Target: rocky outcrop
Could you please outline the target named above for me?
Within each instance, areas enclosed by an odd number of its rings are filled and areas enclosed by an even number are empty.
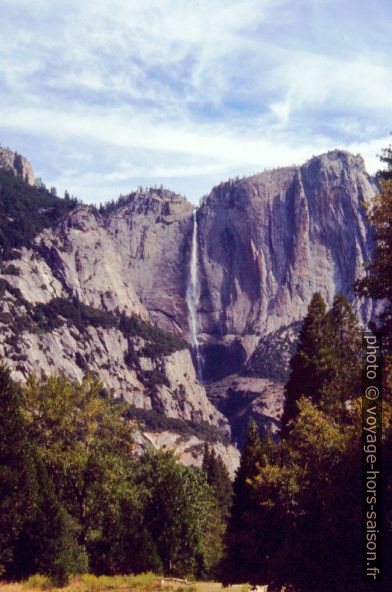
[[[185,296],[188,271],[187,258],[192,221],[192,205],[183,198],[167,191],[152,190],[146,193],[133,193],[114,211],[100,213],[94,208],[82,206],[73,211],[55,228],[47,229],[37,237],[35,249],[22,251],[19,265],[22,273],[19,277],[9,280],[22,291],[23,296],[30,301],[44,301],[60,295],[75,295],[84,303],[111,310],[118,309],[147,318],[174,333],[187,333],[187,310]]]
[[[255,420],[260,429],[260,433],[270,432],[274,437],[278,435],[280,428],[280,420],[283,412],[284,396],[284,384],[270,379],[234,375],[208,385],[207,390],[209,398],[214,404],[230,421],[233,442],[242,447],[246,440],[249,423],[251,419]]]
[[[127,199],[126,204],[105,219],[105,228],[115,244],[115,249],[128,267],[127,274],[128,280],[135,290],[142,304],[147,310],[152,321],[173,332],[187,334],[188,312],[186,304],[186,292],[188,277],[188,266],[193,207],[186,199],[171,192],[163,190],[152,190],[146,194],[140,193],[133,194]]]
[[[189,465],[201,467],[202,465],[205,442],[195,436],[184,436],[171,432],[166,431],[160,432],[150,432],[138,432],[135,437],[136,444],[140,453],[149,449],[157,449],[174,451],[185,465]],[[236,471],[239,465],[240,457],[240,453],[237,448],[229,444],[224,444],[219,441],[214,443],[208,443],[209,447],[215,451],[216,455],[221,457],[227,468],[230,476],[233,480]]]
[[[31,164],[28,159],[21,155],[7,148],[0,147],[0,168],[13,172],[16,176],[21,177],[24,181],[30,185],[35,185],[36,181],[34,173]]]
[[[82,330],[69,321],[49,331],[29,326],[27,317],[23,317],[23,306],[19,306],[15,309],[12,297],[8,295],[1,301],[0,318],[0,359],[7,359],[14,379],[22,383],[30,373],[40,372],[50,375],[54,371],[65,374],[73,379],[82,380],[86,372],[99,376],[105,387],[114,397],[123,399],[131,405],[142,409],[159,411],[168,417],[197,422],[205,422],[219,429],[222,435],[230,436],[227,419],[213,406],[206,396],[204,388],[197,381],[189,350],[183,349],[164,355],[157,353],[148,354],[147,343],[145,339],[139,336],[127,337],[118,329],[114,327],[87,326]],[[7,317],[15,318],[15,314],[19,315],[19,321],[10,321]],[[20,324],[23,318],[26,328],[21,330]]]
[[[363,158],[340,151],[334,151],[312,159],[300,167],[289,167],[267,172],[235,182],[224,183],[214,189],[201,205],[198,214],[200,241],[202,283],[199,321],[205,341],[211,334],[226,335],[258,334],[264,335],[303,318],[312,295],[315,291],[320,290],[329,305],[336,293],[343,293],[353,300],[353,283],[363,272],[370,255],[370,232],[367,225],[363,203],[371,199],[377,188],[365,170]],[[364,321],[371,315],[371,305],[356,302],[356,310]]]
[[[135,341],[131,349],[138,354],[138,369],[129,364],[130,341],[116,328],[90,327],[81,335],[75,327],[66,325],[41,333],[24,328],[16,343],[14,334],[3,327],[0,354],[10,361],[16,378],[22,379],[31,370],[61,371],[80,379],[86,367],[100,375],[106,387],[139,408],[156,410],[170,417],[193,421],[204,421],[228,434],[228,425],[222,414],[229,418],[236,439],[241,443],[249,417],[255,417],[259,424],[276,433],[283,404],[282,384],[287,376],[288,361],[294,349],[300,323],[314,292],[320,290],[329,305],[337,293],[348,295],[363,323],[372,316],[372,304],[354,300],[352,284],[362,273],[371,253],[371,236],[362,203],[372,199],[377,187],[365,170],[362,158],[342,151],[334,151],[311,159],[302,166],[284,168],[221,184],[206,197],[197,211],[197,332],[204,361],[203,374],[212,404],[206,399],[205,386],[198,384],[188,349],[153,359],[142,354],[143,344]],[[162,188],[135,192],[100,210],[87,206],[77,207],[56,225],[41,232],[30,249],[21,248],[10,273],[4,268],[2,277],[16,294],[32,305],[48,303],[57,298],[74,299],[100,310],[132,315],[189,339],[189,313],[186,300],[193,233],[193,206],[184,198]],[[33,184],[34,177],[26,160],[6,150],[0,150],[0,167],[7,168]],[[7,298],[3,298],[2,319],[15,304],[6,289]],[[147,375],[163,378],[152,390]],[[227,384],[223,380],[234,373],[238,375]]]
[[[289,366],[290,360],[295,352],[302,323],[299,321],[293,323],[287,327],[283,326],[276,331],[261,337],[255,349],[242,370],[242,375],[268,378],[281,382],[286,383],[289,376]]]
[[[370,232],[367,225],[363,203],[370,200],[376,191],[375,184],[365,171],[362,158],[345,152],[335,151],[312,159],[301,167],[289,167],[222,184],[211,191],[198,210],[199,275],[200,295],[197,311],[200,339],[206,343],[239,338],[248,358],[250,336],[263,336],[302,319],[314,291],[320,290],[329,305],[336,293],[343,293],[353,300],[353,282],[361,275],[370,256]],[[102,213],[84,205],[70,213],[57,228],[45,230],[37,239],[35,250],[22,253],[23,275],[16,282],[26,298],[44,299],[60,293],[76,294],[81,301],[97,306],[134,312],[175,333],[188,336],[189,324],[186,296],[192,235],[192,206],[186,199],[168,191],[158,189],[130,194],[116,207]],[[372,314],[370,303],[356,302],[355,306],[363,321]],[[36,278],[28,277],[31,257],[35,260]]]

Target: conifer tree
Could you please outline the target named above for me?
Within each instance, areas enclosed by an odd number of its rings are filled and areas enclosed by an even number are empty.
[[[141,458],[140,483],[148,488],[147,502],[144,511],[144,526],[153,537],[165,574],[182,575],[192,574],[199,578],[207,576],[221,557],[222,545],[223,525],[217,502],[202,470],[194,467],[187,467],[181,464],[172,452],[146,452]]]
[[[332,307],[327,316],[329,327],[330,340],[328,347],[329,372],[320,390],[320,405],[327,412],[334,415],[336,419],[342,420],[345,414],[345,402],[359,395],[361,391],[361,335],[357,319],[346,297],[339,295],[334,298]]]
[[[297,350],[290,362],[291,374],[286,386],[286,397],[282,421],[282,436],[286,436],[289,430],[289,424],[298,415],[297,402],[301,395],[305,395],[318,402],[321,396],[322,387],[330,372],[330,352],[329,348],[331,335],[331,331],[326,312],[326,305],[320,293],[316,292],[312,297],[300,334]]]
[[[264,466],[275,453],[275,444],[269,434],[260,439],[257,426],[253,420],[249,426],[248,437],[241,456],[240,465],[233,485],[234,497],[231,515],[226,536],[227,553],[220,567],[220,578],[225,583],[238,583],[242,582],[260,583],[265,566],[263,562],[265,539],[262,533],[266,531],[263,519],[265,514],[254,494],[253,490],[250,484],[259,472],[260,467]]]
[[[22,579],[34,573],[40,573],[49,576],[53,584],[57,586],[64,586],[68,584],[69,576],[74,573],[87,572],[87,558],[82,549],[77,545],[78,526],[65,509],[57,497],[53,483],[42,460],[36,455],[35,461],[38,489],[34,518],[26,524],[15,546],[14,558],[9,575],[17,579]]]
[[[228,471],[220,456],[217,456],[214,450],[209,448],[208,444],[205,444],[203,463],[202,467],[206,473],[208,483],[214,490],[222,516],[222,517],[226,522],[229,518],[233,495],[233,488]]]

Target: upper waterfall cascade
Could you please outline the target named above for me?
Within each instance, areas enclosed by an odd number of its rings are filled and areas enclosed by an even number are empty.
[[[197,309],[199,297],[198,264],[199,253],[198,242],[198,232],[197,213],[196,209],[193,213],[193,219],[192,241],[190,262],[188,286],[186,296],[188,311],[189,327],[189,331],[192,348],[195,356],[196,368],[197,377],[201,378],[201,364],[202,360],[200,351],[198,335],[198,318]]]

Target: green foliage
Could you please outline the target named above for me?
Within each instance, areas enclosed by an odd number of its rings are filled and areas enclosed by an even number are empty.
[[[206,577],[220,558],[222,550],[223,525],[216,500],[203,472],[199,469],[182,465],[171,452],[148,452],[141,459],[139,482],[147,487],[149,492],[144,515],[144,524],[154,539],[165,573],[176,575],[194,575],[199,578]]]
[[[299,413],[287,438],[281,445],[275,460],[261,467],[259,473],[251,482],[255,497],[264,512],[263,526],[259,533],[260,538],[264,537],[265,543],[259,558],[271,590],[279,591],[283,585],[298,592],[350,591],[367,589],[361,582],[360,526],[361,522],[360,427],[358,406],[354,407],[351,426],[340,426],[330,417],[317,408],[305,397],[299,400]]]
[[[29,303],[24,299],[19,288],[14,287],[4,278],[0,278],[0,297],[3,297],[7,291],[14,297],[18,306],[22,306],[29,307]]]
[[[76,296],[68,299],[62,297],[54,298],[46,303],[37,303],[34,307],[23,298],[19,289],[13,287],[5,278],[0,278],[0,297],[4,297],[7,292],[13,296],[17,307],[24,307],[26,314],[3,317],[3,321],[11,325],[16,334],[24,331],[39,332],[49,332],[67,323],[77,328],[79,332],[84,333],[87,327],[115,328],[121,331],[125,338],[140,337],[147,342],[138,354],[134,352],[131,342],[126,361],[132,367],[138,367],[138,356],[145,356],[155,359],[161,356],[167,356],[177,351],[188,347],[186,341],[159,328],[146,322],[134,315],[129,317],[123,313],[119,314],[90,306],[82,303]],[[144,376],[152,385],[165,383],[165,378],[162,372]]]
[[[230,515],[230,510],[232,505],[233,493],[233,488],[228,471],[220,456],[217,456],[214,449],[210,449],[207,443],[205,445],[204,454],[202,467],[207,476],[207,481],[214,491],[220,510],[223,519],[226,523]]]
[[[215,489],[208,484],[204,471],[183,466],[172,453],[147,453],[138,461],[134,451],[132,426],[125,414],[126,406],[101,396],[102,386],[97,380],[88,377],[81,383],[73,382],[61,376],[41,377],[31,376],[19,393],[6,371],[0,372],[0,392],[4,409],[0,445],[2,479],[0,483],[1,503],[6,512],[0,515],[1,567],[7,577],[24,578],[36,572],[48,577],[52,585],[65,586],[71,574],[86,572],[89,567],[97,574],[135,573],[148,570],[158,573],[207,577],[221,557],[224,526]],[[47,582],[38,577],[36,585],[41,587]]]
[[[328,374],[320,390],[320,406],[339,421],[343,421],[346,414],[345,402],[352,399],[360,394],[361,390],[361,335],[357,319],[354,314],[349,303],[344,296],[336,296],[326,319],[329,327],[328,335],[330,340],[328,346]]]
[[[327,314],[325,304],[320,294],[316,293],[313,297],[303,324],[297,350],[290,363],[291,371],[290,379],[286,385],[286,398],[282,422],[282,436],[286,436],[298,412],[297,403],[302,394],[337,418],[342,421],[346,414],[346,402],[359,394],[361,386],[361,339],[357,320],[347,299],[340,295],[335,298],[331,309]]]
[[[30,576],[29,577],[25,583],[25,587],[28,588],[37,588],[43,590],[48,590],[52,588],[52,584],[49,577],[45,575],[39,574],[35,574]]]
[[[106,577],[108,576],[98,576],[91,574],[85,574],[81,576],[81,581],[92,591],[105,589],[110,590],[118,590],[124,588],[132,588],[140,586],[148,586],[157,582],[157,576],[151,572],[147,572],[136,575],[121,576],[121,575]]]
[[[82,334],[88,326],[108,328],[117,326],[117,319],[113,313],[92,307],[81,302],[75,297],[71,299],[59,298],[55,298],[46,303],[36,303],[32,317],[38,328],[43,331],[51,331],[66,322],[74,325]]]
[[[13,560],[15,549],[15,543],[24,528],[33,520],[38,492],[38,487],[33,452],[28,439],[26,427],[20,411],[20,394],[12,381],[8,369],[1,364],[0,372],[0,503],[0,576],[4,573]]]
[[[14,577],[20,578],[35,572],[44,573],[50,577],[53,584],[59,586],[67,585],[71,574],[87,570],[87,561],[82,561],[83,551],[76,542],[79,529],[57,497],[53,483],[49,476],[45,465],[40,458],[36,460],[38,489],[39,493],[36,503],[34,519],[27,526],[17,540],[11,574]]]
[[[259,458],[252,477],[245,480],[240,488],[235,485],[236,496],[233,510],[231,535],[227,559],[229,570],[226,574],[227,581],[248,581],[256,583],[268,583],[270,591],[291,590],[295,592],[326,592],[333,589],[339,592],[354,592],[368,589],[361,581],[361,415],[360,401],[354,401],[351,410],[351,421],[343,425],[317,407],[307,398],[301,397],[298,402],[298,413],[286,438],[277,446],[270,442],[258,443],[254,437],[251,458]],[[390,409],[385,418],[385,443],[391,435]],[[386,523],[387,537],[391,536],[391,525]],[[248,470],[255,468],[254,463],[249,463]],[[247,505],[242,499],[247,496]]]
[[[148,357],[155,358],[162,355],[169,355],[178,350],[185,349],[189,346],[185,340],[166,331],[156,326],[150,324],[135,316],[129,317],[122,313],[119,322],[119,328],[125,336],[132,336],[137,335],[148,341],[142,354]]]
[[[268,583],[268,590],[275,592],[285,589],[294,592],[361,592],[369,587],[361,581],[361,554],[362,480],[360,459],[362,438],[360,389],[361,371],[361,339],[357,321],[347,300],[341,296],[336,297],[328,314],[320,296],[315,294],[303,325],[297,352],[291,362],[292,373],[287,386],[288,399],[285,410],[285,438],[276,446],[270,438],[260,442],[255,427],[251,430],[234,486],[235,497],[227,539],[228,548],[223,565],[223,578],[228,582],[248,581],[256,583]],[[392,489],[392,404],[392,365],[390,356],[386,356],[384,368],[383,441],[384,472],[382,498],[387,500],[383,510],[383,552],[390,555],[392,547],[392,506],[390,502]],[[392,584],[392,569],[387,562],[383,574],[383,589],[390,589]]]
[[[58,499],[51,479],[48,474],[45,463],[40,459],[35,440],[31,435],[28,424],[23,413],[23,398],[11,380],[6,368],[0,367],[0,394],[2,410],[0,435],[0,497],[1,503],[0,524],[0,559],[1,567],[7,577],[23,577],[33,572],[41,571],[51,577],[54,582],[62,585],[67,583],[69,574],[73,572],[80,554],[76,541],[76,526]]]
[[[282,419],[282,434],[286,435],[289,422],[294,418],[297,412],[296,404],[302,394],[308,395],[314,400],[319,401],[322,387],[329,371],[328,349],[330,342],[330,328],[327,322],[325,303],[320,293],[315,293],[311,301],[301,329],[297,350],[290,362],[291,374],[286,386],[286,397],[284,411]]]
[[[139,370],[137,373],[138,379],[144,384],[147,389],[154,391],[157,385],[162,385],[171,386],[164,372],[165,371],[155,368],[151,370],[143,370],[145,371]]]
[[[19,268],[12,264],[4,265],[4,264],[0,266],[0,271],[2,274],[9,275],[18,276],[22,273],[21,272]]]
[[[392,146],[383,151],[382,161],[386,164],[386,169],[378,173],[381,187],[381,193],[375,197],[368,215],[370,222],[374,229],[375,248],[372,261],[367,270],[367,276],[356,283],[356,287],[359,295],[385,301],[385,308],[379,319],[379,324],[384,333],[383,345],[385,350],[392,355]]]
[[[74,199],[65,200],[57,198],[43,188],[32,187],[10,172],[2,170],[0,174],[0,259],[5,260],[14,257],[14,250],[23,247],[31,247],[34,237],[45,228],[52,226],[64,215],[76,207],[78,202]]]
[[[116,502],[116,488],[122,480],[127,467],[127,461],[133,449],[132,430],[121,414],[121,406],[101,397],[101,384],[93,378],[86,378],[81,384],[73,383],[62,377],[39,378],[32,376],[23,390],[25,401],[24,415],[29,427],[29,437],[37,443],[40,457],[46,465],[55,485],[57,495],[69,513],[80,526],[78,541],[80,545],[85,545],[98,518],[96,509]]]
[[[264,540],[259,536],[265,524],[263,522],[263,513],[251,487],[251,482],[257,475],[261,467],[274,457],[276,447],[270,436],[265,436],[260,440],[258,429],[254,421],[249,424],[248,437],[241,456],[240,466],[237,472],[233,487],[234,491],[234,499],[226,536],[227,553],[220,566],[219,577],[225,584],[247,582],[255,584],[265,582],[262,562],[261,561]]]

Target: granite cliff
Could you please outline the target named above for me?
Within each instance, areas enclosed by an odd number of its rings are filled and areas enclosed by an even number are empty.
[[[8,148],[0,147],[0,168],[6,170],[13,172],[17,176],[24,180],[28,185],[36,185],[36,180],[31,164],[27,158],[15,152]]]
[[[52,225],[37,232],[32,245],[16,245],[11,266],[2,266],[1,334],[0,355],[8,359],[16,378],[22,380],[29,370],[59,370],[79,378],[86,368],[99,374],[107,388],[139,408],[156,410],[169,417],[195,422],[205,422],[228,436],[228,416],[237,441],[243,439],[243,426],[252,415],[267,429],[278,430],[288,360],[295,344],[299,326],[314,291],[320,290],[329,305],[337,293],[347,294],[364,324],[372,315],[372,305],[355,300],[351,285],[362,273],[370,255],[371,237],[363,205],[377,190],[373,179],[367,174],[361,157],[337,150],[311,159],[303,165],[270,171],[216,186],[196,210],[186,199],[162,188],[135,192],[102,210],[78,204]],[[37,329],[28,325],[18,333],[18,358],[7,342],[14,341],[16,316],[34,316],[37,306],[49,306],[60,298],[116,316],[134,317],[184,339],[199,351],[201,361],[198,378],[185,345],[172,352],[149,357],[142,337],[124,335],[117,326],[85,326],[82,332],[68,321],[54,328]],[[13,157],[1,152],[0,168],[10,170],[29,183],[35,179],[27,164],[18,168]],[[161,374],[162,383],[152,392],[143,373]],[[190,293],[195,315],[190,315]],[[136,363],[129,363],[131,349]],[[191,259],[196,271],[191,274]]]

